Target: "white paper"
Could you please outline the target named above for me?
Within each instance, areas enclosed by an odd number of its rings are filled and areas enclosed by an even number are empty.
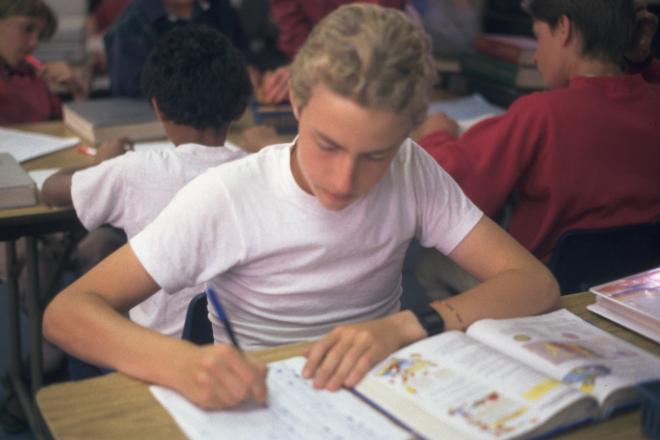
[[[43,187],[45,180],[61,168],[50,168],[48,169],[42,169],[29,171],[28,173],[35,182],[40,192]]]
[[[10,154],[20,163],[73,146],[80,142],[80,139],[76,137],[61,137],[18,130],[5,128],[0,128],[0,152],[6,152]]]
[[[247,439],[260,438],[272,440],[311,439],[405,439],[411,436],[347,390],[332,392],[315,390],[309,381],[299,375],[306,360],[301,356],[270,364],[267,380],[268,392],[268,407],[261,407],[253,403],[247,403],[232,409],[221,411],[203,411],[172,390],[157,386],[150,387],[152,393],[171,415],[185,434],[192,440],[221,439]]]
[[[504,113],[505,109],[487,102],[480,94],[474,94],[467,97],[461,98],[454,100],[444,100],[431,103],[428,110],[429,115],[439,112],[443,112],[456,121],[460,128],[460,133],[462,133],[478,122],[486,118]]]

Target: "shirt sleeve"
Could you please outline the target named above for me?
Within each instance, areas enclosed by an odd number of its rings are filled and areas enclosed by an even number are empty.
[[[127,153],[127,154],[105,161],[98,165],[75,172],[72,177],[71,196],[75,211],[80,221],[87,230],[93,230],[105,224],[110,224],[117,227],[122,227],[122,215],[124,211],[124,198],[126,185],[125,176],[130,175],[133,167],[135,153]]]
[[[474,126],[457,139],[442,131],[435,132],[420,139],[420,144],[456,181],[468,197],[489,216],[496,214],[504,205],[508,197],[514,190],[517,183],[547,132],[545,116],[547,112],[540,97],[543,93],[536,93],[517,100],[505,114],[483,120]]]
[[[130,240],[130,246],[145,269],[161,288],[168,292],[175,292],[185,287],[201,284],[226,271],[245,257],[245,243],[233,203],[216,168],[197,177],[178,192],[169,204],[152,223]]]
[[[417,152],[413,163],[414,179],[413,185],[417,206],[419,223],[417,235],[423,247],[433,247],[445,254],[449,254],[465,237],[482,217],[483,213],[478,207],[474,205],[448,173],[443,169],[425,152],[420,148],[416,146]]]

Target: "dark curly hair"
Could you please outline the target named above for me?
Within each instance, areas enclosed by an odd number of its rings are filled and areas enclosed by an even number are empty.
[[[252,90],[244,59],[242,55],[223,34],[216,30],[201,25],[186,25],[172,30],[161,38],[146,60],[141,76],[141,86],[145,96],[155,99],[160,110],[166,119],[177,124],[191,126],[197,129],[214,128],[222,128],[242,115],[246,108]]]

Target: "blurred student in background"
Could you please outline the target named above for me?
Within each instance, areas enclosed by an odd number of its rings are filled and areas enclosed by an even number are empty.
[[[240,22],[234,9],[227,0],[133,0],[105,36],[106,53],[112,94],[122,96],[140,96],[140,73],[148,55],[162,35],[174,28],[192,23],[203,24],[220,31],[240,50],[245,51],[245,43],[240,26]]]
[[[650,45],[657,21],[639,2],[636,7],[633,0],[528,0],[523,5],[533,19],[533,29],[538,41],[535,62],[550,90],[531,94],[517,99],[505,114],[482,121],[457,138],[457,123],[440,113],[429,117],[422,126],[419,142],[454,178],[474,203],[491,217],[503,207],[509,196],[513,194],[513,208],[508,229],[511,235],[538,258],[547,262],[560,236],[569,230],[604,228],[660,220],[660,176],[658,172],[660,128],[660,62],[650,58]],[[630,64],[638,74],[623,74],[625,64]],[[437,271],[438,262],[433,260],[427,267]],[[458,291],[470,288],[463,284]]]
[[[57,20],[51,9],[41,0],[0,0],[0,121],[1,125],[35,122],[61,118],[61,102],[49,89],[48,82],[58,83],[76,98],[84,97],[86,90],[82,82],[66,63],[43,64],[32,56],[41,41],[51,38],[57,27]]]

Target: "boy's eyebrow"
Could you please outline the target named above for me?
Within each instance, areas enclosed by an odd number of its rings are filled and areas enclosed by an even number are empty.
[[[316,129],[312,129],[314,135],[319,138],[324,142],[335,148],[344,149],[344,147],[339,144],[329,137]],[[396,145],[392,145],[381,149],[363,153],[364,154],[379,154],[386,153],[399,147],[397,143]]]

